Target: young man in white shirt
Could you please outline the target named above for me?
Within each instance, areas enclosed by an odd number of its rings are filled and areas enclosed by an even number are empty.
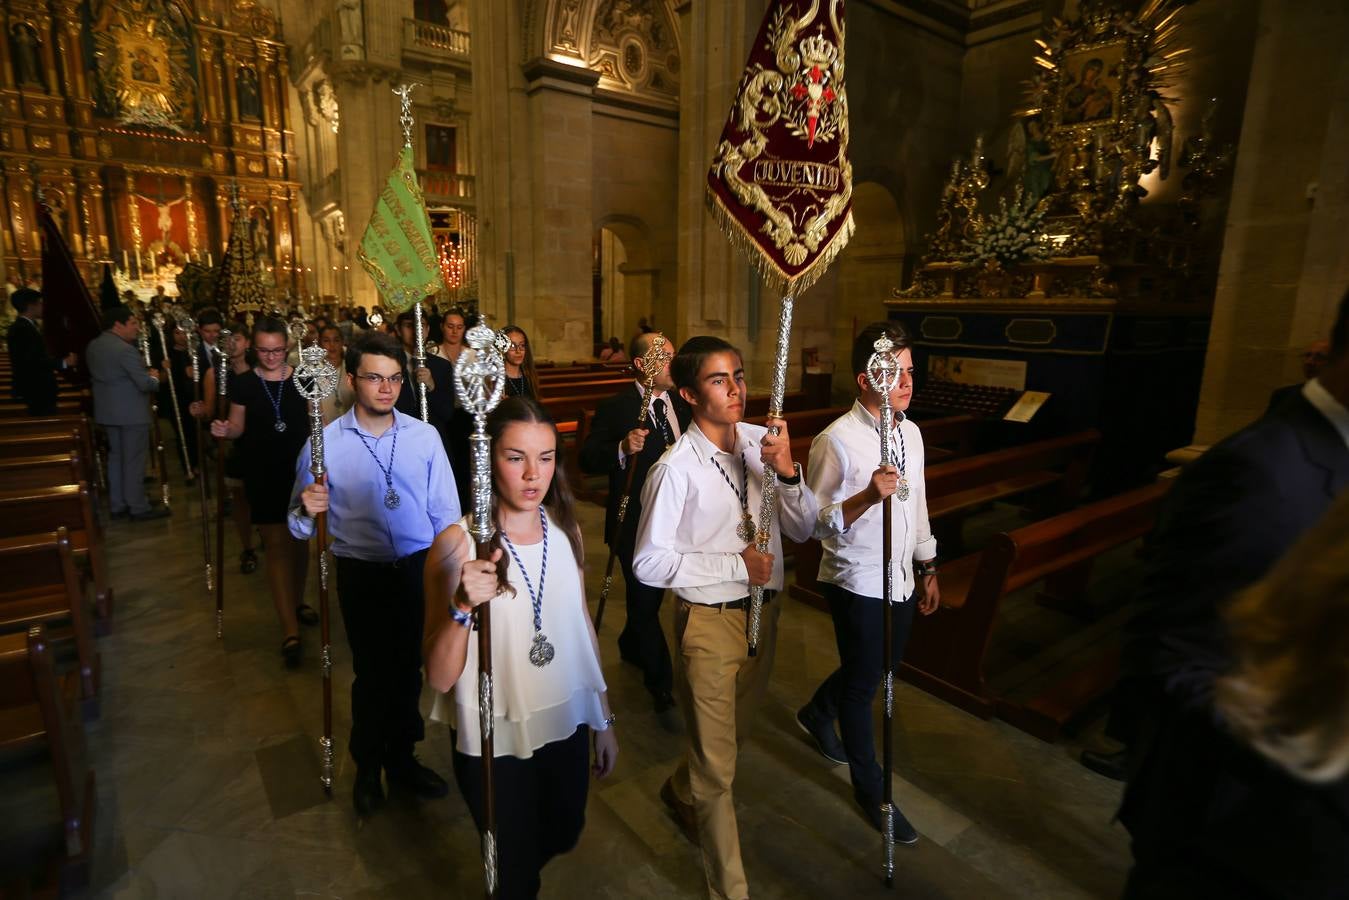
[[[849,411],[824,429],[812,442],[807,479],[819,509],[815,532],[823,550],[819,575],[834,623],[841,666],[820,685],[810,702],[797,712],[797,720],[828,760],[849,765],[854,795],[866,818],[878,831],[881,826],[882,772],[874,754],[872,701],[883,674],[883,499],[892,497],[893,661],[897,670],[915,609],[927,616],[939,606],[935,542],[929,525],[924,478],[924,447],[918,427],[904,416],[912,395],[912,357],[907,336],[897,324],[877,323],[865,328],[855,341],[851,360],[860,396]],[[876,342],[884,333],[894,342],[900,377],[890,396],[896,424],[891,439],[893,454],[889,464],[880,464],[880,395],[871,388],[865,371]],[[896,807],[895,840],[908,845],[917,841],[917,832]],[[834,732],[835,719],[841,724],[842,740]]]
[[[676,686],[691,742],[689,756],[660,790],[662,798],[674,811],[689,837],[700,844],[710,896],[736,900],[748,897],[732,795],[737,753],[768,680],[774,658],[779,602],[774,596],[782,587],[781,532],[796,541],[806,540],[814,528],[817,511],[814,497],[801,482],[801,468],[793,462],[785,421],[769,420],[782,430],[774,437],[763,427],[744,423],[745,383],[740,352],[715,336],[687,340],[670,366],[673,382],[692,411],[692,423],[651,469],[644,487],[633,566],[634,575],[644,584],[673,589],[679,600],[675,613],[675,641],[679,663]],[[768,553],[759,553],[752,540],[760,510],[762,472],[767,465],[778,474],[779,485]],[[756,656],[748,655],[747,618],[751,585],[766,588]]]

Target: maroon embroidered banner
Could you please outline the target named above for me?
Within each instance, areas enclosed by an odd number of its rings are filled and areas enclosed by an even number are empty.
[[[786,294],[799,294],[816,282],[847,242],[854,228],[851,210],[852,171],[848,156],[849,127],[844,75],[844,0],[774,0],[765,15],[708,174],[708,199],[715,216],[734,244],[744,250],[767,285]]]

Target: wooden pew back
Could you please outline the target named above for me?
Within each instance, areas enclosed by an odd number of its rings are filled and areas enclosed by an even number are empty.
[[[26,748],[45,744],[49,751],[63,822],[65,858],[69,861],[87,861],[90,854],[94,814],[94,775],[85,765],[83,731],[77,716],[73,715],[73,681],[57,679],[46,628],[36,624],[26,632],[0,636],[0,749]]]
[[[79,453],[72,451],[67,453],[0,459],[0,490],[19,490],[29,487],[45,487],[77,483],[86,478],[82,458]]]
[[[105,627],[109,624],[113,598],[108,576],[102,530],[96,515],[87,483],[82,481],[77,484],[42,488],[30,488],[12,491],[0,491],[0,539],[68,529],[72,548],[77,558],[87,558],[94,582],[99,616]]]

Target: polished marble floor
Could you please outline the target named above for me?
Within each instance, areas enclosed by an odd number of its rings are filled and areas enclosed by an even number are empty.
[[[229,534],[225,639],[215,639],[211,600],[204,594],[197,496],[181,488],[171,521],[110,525],[108,536],[117,603],[115,631],[99,640],[103,663],[102,716],[87,727],[100,792],[90,894],[109,898],[480,897],[479,842],[466,809],[455,793],[443,801],[395,803],[365,823],[351,809],[352,766],[341,752],[349,719],[349,665],[339,618],[334,631],[339,780],[331,799],[319,788],[316,738],[322,729],[316,629],[306,631],[306,661],[298,671],[284,670],[263,574],[239,575],[236,536]],[[804,741],[792,714],[837,661],[828,617],[788,599],[769,700],[740,763],[735,790],[746,864],[754,897],[1072,898],[1117,896],[1128,862],[1127,835],[1112,820],[1119,786],[1085,770],[1075,760],[1082,738],[1049,745],[995,721],[981,721],[902,683],[898,691],[896,797],[923,837],[915,846],[897,848],[898,880],[893,894],[881,885],[879,839],[853,810],[845,768],[828,766]],[[619,662],[614,641],[622,622],[621,588],[601,637],[613,705],[621,716],[619,769],[593,788],[580,847],[544,870],[544,898],[695,898],[705,895],[696,850],[686,842],[658,799],[658,788],[681,754],[683,738],[663,732],[647,704],[637,671]],[[583,506],[589,590],[595,598],[604,565],[601,509]],[[445,727],[429,725],[421,759],[448,776],[451,749]]]

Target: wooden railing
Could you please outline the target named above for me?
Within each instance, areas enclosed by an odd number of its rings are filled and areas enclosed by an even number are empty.
[[[404,18],[404,47],[424,50],[441,51],[460,56],[468,57],[470,53],[470,37],[469,33],[452,29],[446,26],[420,20]]]

